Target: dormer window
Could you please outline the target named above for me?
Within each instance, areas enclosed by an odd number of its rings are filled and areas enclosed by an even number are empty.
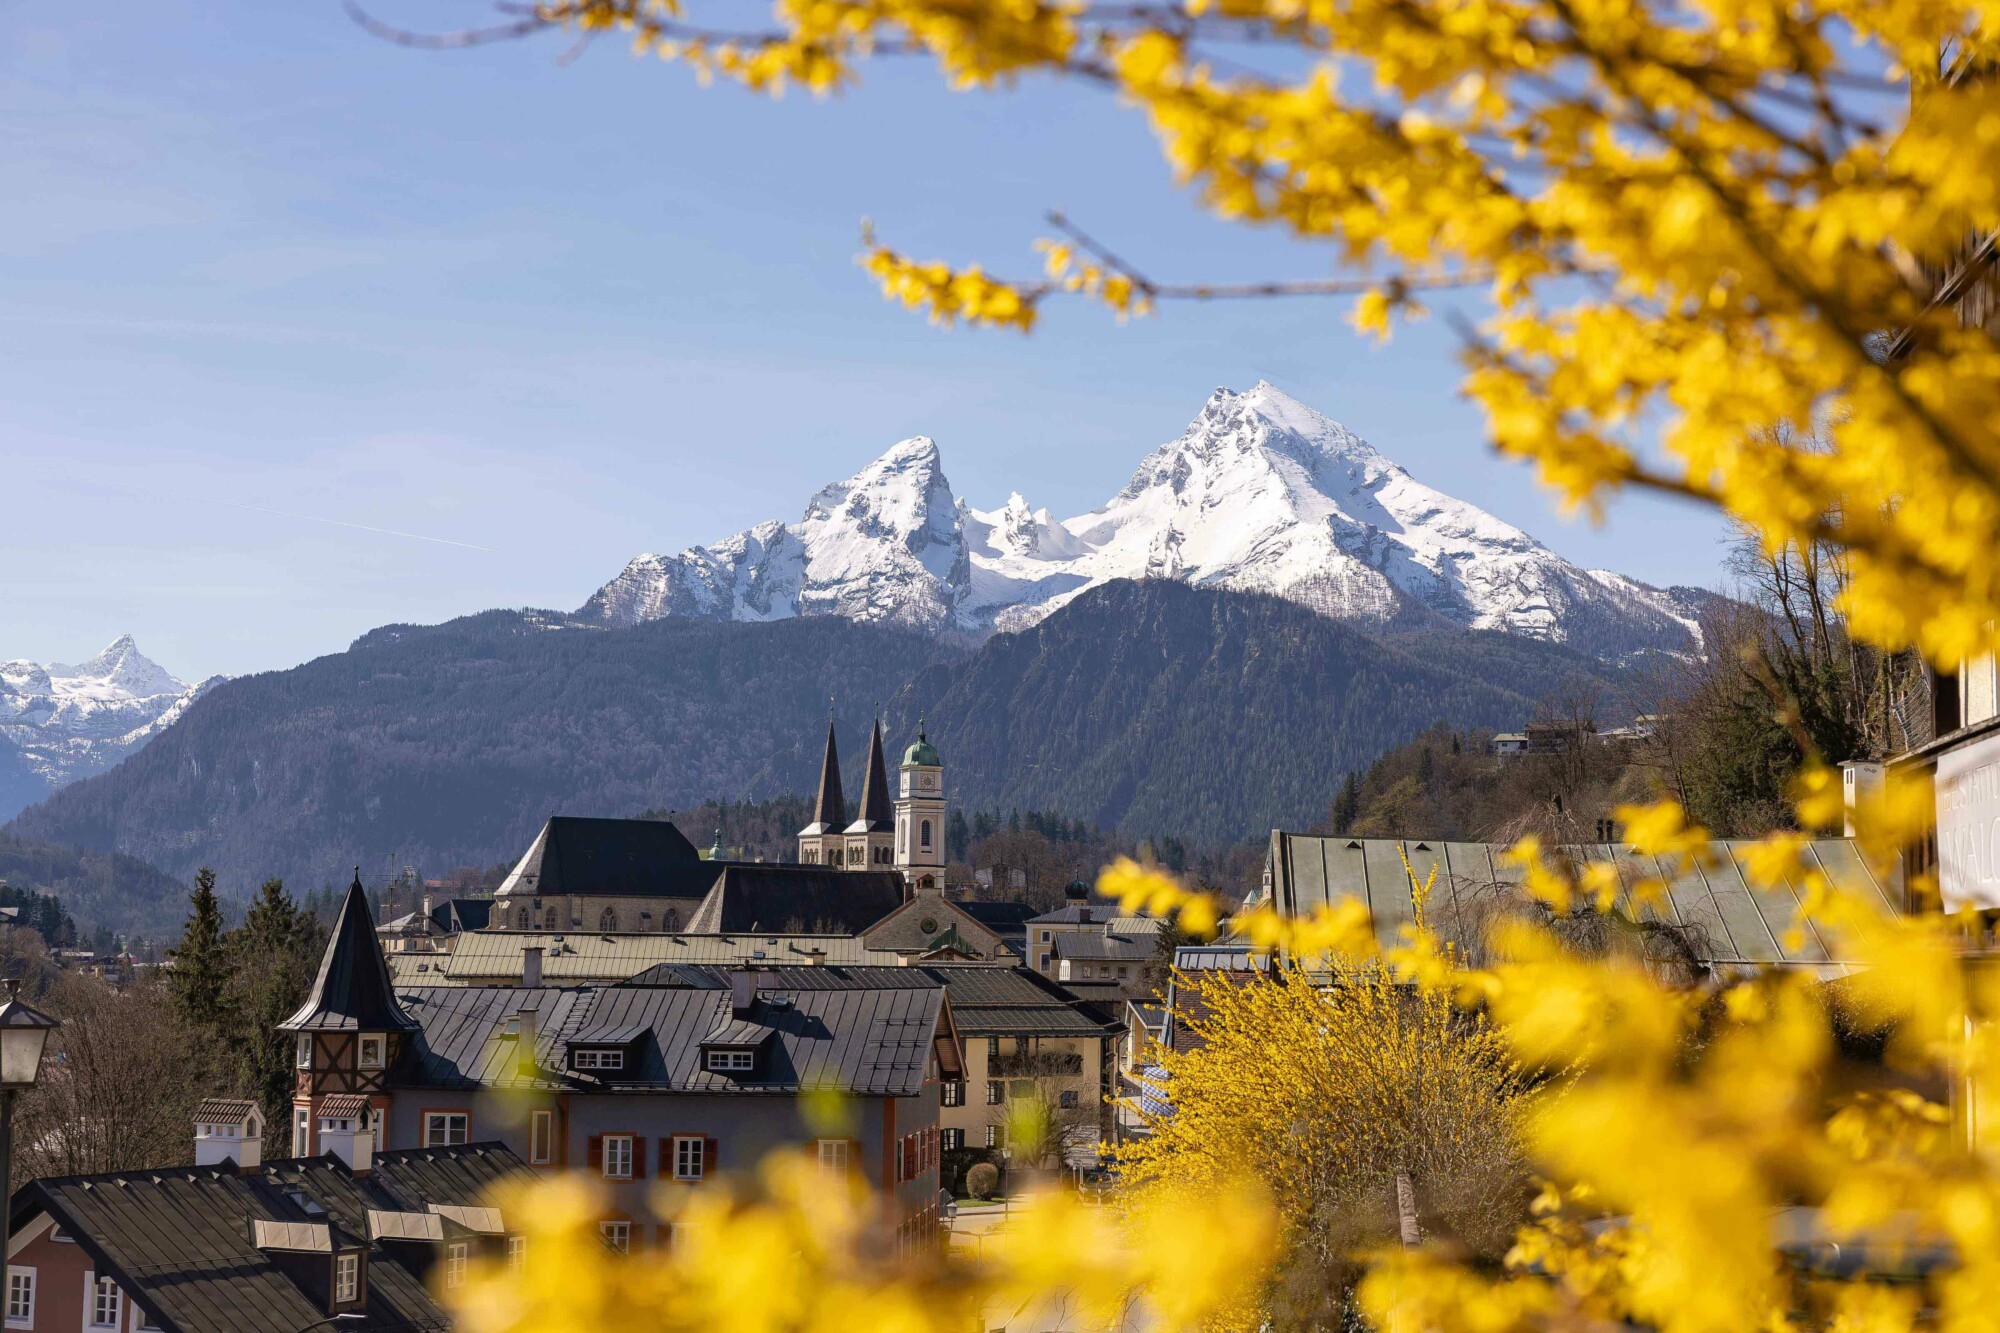
[[[721,1049],[710,1049],[706,1054],[706,1067],[710,1072],[743,1073],[753,1070],[755,1062],[755,1052],[748,1049]]]
[[[386,1037],[380,1034],[366,1034],[359,1037],[359,1066],[363,1069],[382,1069],[386,1062]]]
[[[352,1305],[360,1300],[360,1291],[362,1254],[358,1251],[336,1254],[335,1264],[333,1301],[338,1306]]]
[[[577,1050],[572,1053],[572,1068],[579,1070],[604,1071],[622,1071],[625,1066],[625,1052],[621,1049],[606,1049],[590,1050]]]

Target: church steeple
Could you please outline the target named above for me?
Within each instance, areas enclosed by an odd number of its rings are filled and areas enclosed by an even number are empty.
[[[843,833],[847,823],[847,811],[842,786],[832,710],[830,701],[828,727],[817,798],[814,806],[813,821],[799,832],[799,859],[802,864],[840,866],[845,858]]]
[[[803,833],[808,834],[838,832],[847,824],[847,809],[842,786],[834,723],[830,716],[813,821]]]
[[[864,786],[857,818],[848,828],[848,834],[885,833],[893,828],[890,791],[886,770],[879,716],[873,726],[865,768]]]

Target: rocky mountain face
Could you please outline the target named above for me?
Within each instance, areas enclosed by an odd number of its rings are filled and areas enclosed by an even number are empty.
[[[1648,651],[1698,652],[1700,592],[1662,589],[1572,564],[1518,528],[1422,483],[1352,432],[1265,382],[1241,393],[1219,388],[1181,435],[1153,451],[1113,499],[1089,513],[1059,521],[1018,494],[988,512],[953,497],[936,444],[923,436],[902,442],[857,474],[818,493],[798,523],[767,522],[708,547],[638,557],[579,612],[600,623],[627,626],[666,616],[752,621],[818,615],[977,635],[1031,626],[1084,591],[1111,581],[1157,579],[1278,596],[1336,620],[1376,626],[1452,625],[1558,643],[1610,662]]]
[[[0,818],[9,817],[34,800],[73,781],[108,769],[176,721],[191,703],[224,679],[218,675],[190,686],[141,653],[131,636],[121,636],[86,663],[42,664],[21,660],[0,662]]]

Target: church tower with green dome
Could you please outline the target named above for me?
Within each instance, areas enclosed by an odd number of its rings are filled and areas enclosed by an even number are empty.
[[[940,753],[928,742],[920,720],[919,738],[905,750],[899,769],[898,794],[895,803],[895,865],[903,872],[909,892],[941,889],[946,862],[945,833],[946,804]]]

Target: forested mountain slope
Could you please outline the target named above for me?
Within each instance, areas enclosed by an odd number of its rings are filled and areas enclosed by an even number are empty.
[[[1582,684],[1613,688],[1605,668],[1563,648],[1500,634],[1451,629],[1406,636],[1414,652],[1279,598],[1152,580],[1114,582],[1089,591],[1027,631],[993,638],[969,658],[937,664],[917,677],[898,700],[895,721],[911,725],[921,713],[946,759],[949,786],[977,806],[1056,809],[1145,836],[1165,833],[1209,842],[1259,837],[1275,825],[1299,826],[1321,817],[1344,774],[1432,725],[1510,727],[1525,721],[1540,696]]]
[[[492,612],[431,627],[389,626],[361,638],[346,652],[217,686],[153,743],[108,773],[75,784],[21,814],[11,829],[24,836],[138,856],[178,878],[210,864],[233,896],[279,874],[300,894],[343,879],[357,862],[372,880],[412,865],[426,877],[515,858],[550,813],[624,815],[813,790],[831,694],[837,704],[850,798],[859,796],[867,720],[884,704],[892,763],[924,719],[945,757],[952,800],[963,809],[1056,811],[1134,835],[1223,844],[1319,817],[1345,774],[1432,724],[1518,726],[1542,694],[1606,670],[1559,646],[1452,628],[1421,636],[1411,652],[1282,599],[1155,580],[1096,587],[1030,629],[964,650],[919,632],[825,616],[756,624],[671,617],[616,631],[540,613]]]
[[[133,854],[179,877],[210,864],[229,891],[248,894],[266,876],[282,874],[298,893],[340,880],[359,862],[371,878],[411,864],[427,875],[461,865],[487,865],[519,854],[550,813],[625,815],[692,804],[714,794],[766,794],[803,789],[814,778],[832,692],[847,734],[858,739],[874,706],[944,650],[931,637],[828,618],[758,626],[671,621],[618,631],[576,627],[529,613],[495,611],[430,627],[394,626],[372,631],[345,652],[218,686],[150,745],[108,773],[74,784],[23,813],[10,828],[25,836]]]

